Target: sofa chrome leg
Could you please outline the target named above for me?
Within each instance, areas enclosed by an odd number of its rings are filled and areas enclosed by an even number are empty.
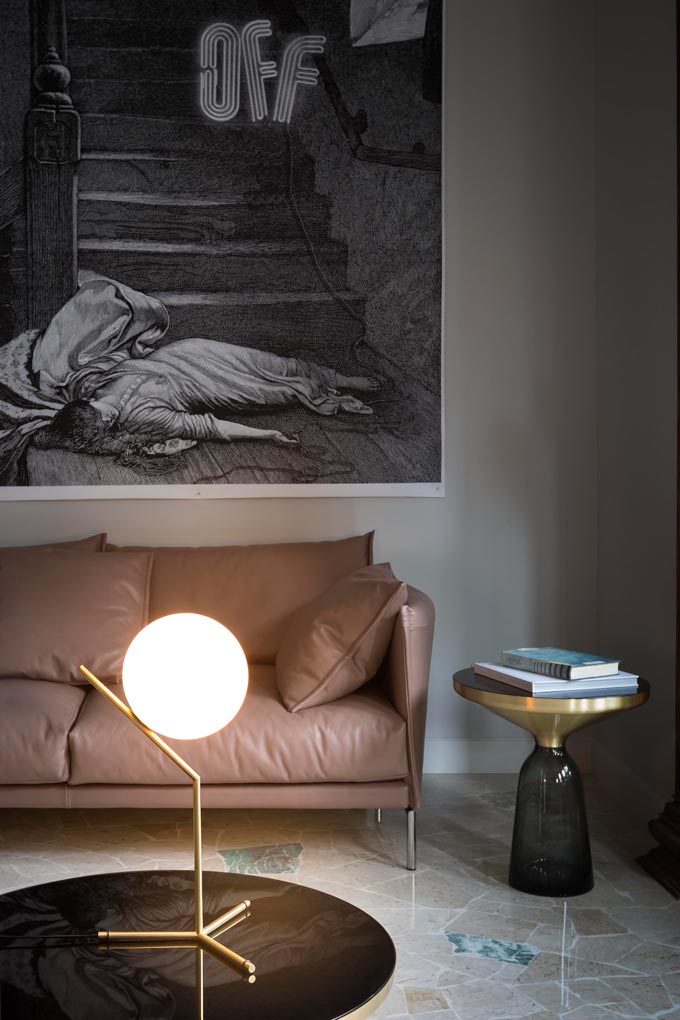
[[[381,824],[382,818],[381,810],[382,809],[379,808],[375,809],[375,818],[376,824]]]
[[[406,808],[407,822],[407,869],[411,871],[416,871],[416,813],[414,808]]]

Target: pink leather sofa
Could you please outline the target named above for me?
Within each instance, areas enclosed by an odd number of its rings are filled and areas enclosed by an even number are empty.
[[[242,710],[229,726],[206,739],[191,742],[171,741],[201,775],[205,808],[404,808],[407,813],[407,867],[415,868],[415,810],[420,806],[427,695],[434,620],[433,602],[413,587],[396,617],[389,650],[376,676],[353,693],[329,703],[291,713],[283,706],[277,690],[274,664],[279,643],[293,614],[348,574],[372,562],[371,533],[338,541],[240,547],[155,548],[147,550],[152,556],[148,589],[148,620],[175,612],[198,612],[219,619],[237,635],[248,657],[250,672],[249,691]],[[190,807],[191,789],[174,765],[96,691],[78,683],[7,675],[0,677],[0,807],[80,808]],[[98,555],[114,558],[122,549],[103,545]],[[27,626],[34,629],[41,623],[33,618]]]

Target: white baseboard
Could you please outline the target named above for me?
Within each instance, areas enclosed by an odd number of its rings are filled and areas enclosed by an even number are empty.
[[[518,731],[518,737],[514,739],[483,739],[479,740],[457,739],[430,739],[425,742],[424,773],[516,773],[527,756],[533,744],[532,738]]]

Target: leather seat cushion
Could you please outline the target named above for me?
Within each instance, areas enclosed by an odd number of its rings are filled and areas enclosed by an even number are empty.
[[[372,683],[332,704],[317,706],[292,714],[285,709],[277,693],[273,666],[250,666],[249,691],[241,711],[227,727],[209,737],[193,741],[167,740],[200,775],[204,784],[357,782],[399,779],[408,774],[405,723],[377,685]],[[96,690],[90,692],[69,738],[72,784],[177,784],[182,772],[140,731]],[[113,689],[124,700],[122,685]]]
[[[5,678],[0,680],[0,785],[19,784],[33,784],[65,782],[69,776],[68,734],[77,717],[87,693],[84,688],[46,681]]]

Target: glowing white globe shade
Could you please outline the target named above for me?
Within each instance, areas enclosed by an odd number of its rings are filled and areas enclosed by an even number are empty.
[[[194,739],[215,733],[232,720],[243,704],[248,686],[248,667],[244,652],[235,636],[224,626],[211,618],[191,613],[181,613],[163,617],[152,622],[141,630],[132,641],[125,656],[122,673],[124,690],[131,709],[144,724],[164,736],[180,739]]]

